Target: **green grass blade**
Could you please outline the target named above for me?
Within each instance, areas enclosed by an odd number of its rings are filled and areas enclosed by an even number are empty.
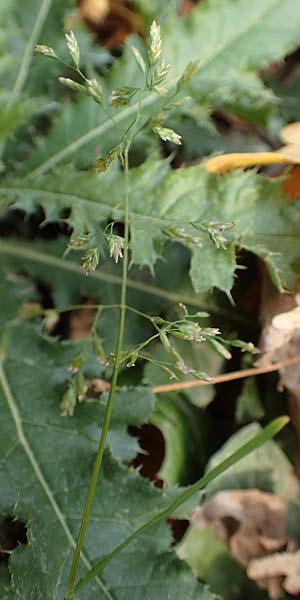
[[[168,517],[194,494],[204,488],[219,475],[271,439],[289,422],[289,418],[285,416],[277,418],[238,450],[206,474],[198,481],[188,487],[173,501],[162,511],[156,514],[127,538],[109,554],[97,562],[93,568],[86,575],[80,579],[74,590],[77,591],[102,572],[106,565],[117,556],[120,552],[140,535],[163,519]]]

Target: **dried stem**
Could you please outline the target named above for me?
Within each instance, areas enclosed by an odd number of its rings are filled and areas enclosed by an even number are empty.
[[[211,382],[202,380],[194,380],[169,384],[153,387],[152,390],[156,393],[162,393],[176,391],[206,385],[212,385],[230,381],[249,377],[267,373],[277,371],[283,368],[300,362],[300,355],[292,357],[264,367],[257,367],[236,371],[215,377]]]

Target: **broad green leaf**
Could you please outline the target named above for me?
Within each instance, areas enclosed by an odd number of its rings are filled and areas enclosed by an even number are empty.
[[[178,8],[180,4],[180,0],[167,0],[163,3],[160,2],[160,0],[133,0],[133,4],[139,12],[149,20],[149,25],[153,19],[158,19],[159,16],[164,16],[169,12],[173,12]]]
[[[204,468],[208,458],[217,442],[212,421],[204,412],[200,412],[185,399],[177,396],[164,394],[156,396],[155,409],[151,414],[150,421],[163,433],[165,450],[163,461],[158,474],[161,479],[169,485],[186,485],[197,479]]]
[[[26,97],[21,98],[17,96],[14,100],[10,100],[10,94],[6,93],[0,93],[0,143],[9,139],[17,128],[27,122],[34,112],[36,112],[41,103]]]
[[[251,2],[244,0],[210,0],[202,3],[185,19],[170,18],[164,38],[167,59],[173,66],[171,75],[180,74],[189,61],[199,58],[199,70],[191,85],[192,95],[198,100],[204,97],[212,105],[219,107],[226,106],[238,114],[259,119],[267,105],[274,104],[271,92],[264,87],[255,73],[269,62],[276,61],[298,44],[299,15],[297,9],[297,0],[289,0],[283,3],[277,0],[255,0]],[[297,15],[291,27],[281,27],[288,17],[288,15]]]
[[[41,337],[30,325],[10,329],[10,342],[0,371],[2,427],[0,477],[1,481],[0,513],[5,516],[14,516],[26,523],[28,544],[20,546],[9,556],[12,592],[32,600],[39,597],[62,600],[89,477],[96,450],[96,422],[100,420],[97,406],[82,406],[74,418],[58,417],[58,408],[61,384],[65,376],[63,365],[68,355],[65,345]],[[156,600],[158,588],[162,594],[172,593],[173,598],[213,600],[208,591],[196,581],[187,567],[170,552],[171,535],[168,526],[162,523],[154,530],[141,538],[129,552],[124,552],[117,564],[110,566],[103,579],[98,578],[79,595],[80,600],[106,599],[125,600],[129,593],[137,598],[144,597],[146,587],[149,600]],[[109,552],[156,510],[165,506],[168,499],[133,470],[119,465],[107,452],[87,534],[81,567],[81,575],[90,567],[95,557]],[[123,456],[122,435],[126,437],[126,424],[144,418],[147,412],[137,412],[136,403],[143,403],[143,395],[149,392],[136,389],[131,399],[126,395],[116,404],[110,446]],[[51,541],[48,537],[51,526]]]
[[[6,566],[3,562],[0,566],[0,589],[1,599],[4,600],[15,600],[15,594],[11,588],[9,574]]]
[[[213,154],[222,154],[226,152],[258,152],[267,151],[269,147],[256,133],[249,129],[249,132],[231,129],[222,131],[218,131],[214,125],[213,121],[206,124],[202,122],[196,123],[192,113],[191,115],[187,114],[188,118],[177,124],[177,130],[183,138],[185,153],[192,158],[197,158]]]
[[[177,552],[180,558],[186,561],[192,568],[196,576],[201,580],[207,581],[215,593],[220,595],[224,600],[253,600],[266,599],[266,594],[258,589],[256,585],[247,578],[246,571],[236,562],[231,558],[225,544],[218,540],[213,531],[208,528],[200,531],[195,528],[190,526],[178,547]]]
[[[36,0],[27,0],[18,5],[14,0],[9,0],[1,4],[0,13],[0,72],[1,76],[0,99],[0,138],[1,144],[9,138],[16,128],[27,121],[41,104],[37,101],[22,94],[27,78],[35,43],[44,23],[51,5],[52,0],[44,0],[40,2]]]
[[[17,94],[22,91],[26,83],[34,51],[34,47],[38,40],[51,7],[53,0],[26,0],[20,4],[14,1],[8,3],[11,11],[7,11],[5,24],[7,28],[6,50],[12,50],[12,55],[13,67],[8,70],[5,82],[5,87]]]
[[[43,281],[50,287],[55,306],[62,308],[79,303],[82,298],[90,294],[94,297],[101,298],[103,293],[110,295],[120,289],[121,283],[120,268],[111,262],[104,270],[100,269],[94,272],[87,278],[84,274],[76,258],[70,254],[66,257],[62,258],[65,248],[65,239],[61,239],[50,242],[43,241],[27,242],[16,240],[1,239],[0,244],[0,256],[13,272],[18,268],[24,268],[26,272]],[[127,282],[128,292],[128,302],[131,306],[150,311],[154,314],[171,304],[178,304],[182,302],[192,307],[218,314],[234,321],[243,321],[243,317],[231,310],[227,310],[218,306],[213,300],[208,301],[207,296],[196,294],[189,284],[186,271],[189,263],[187,254],[181,246],[168,244],[164,256],[165,260],[158,263],[154,279],[150,278],[148,270],[131,269]],[[172,277],[170,277],[169,267],[172,263]]]
[[[244,382],[241,393],[237,400],[236,411],[236,418],[239,423],[246,423],[252,420],[258,419],[258,420],[264,417],[265,411],[260,398],[259,392],[257,388],[256,383],[254,378],[249,378]]]
[[[300,17],[297,10],[297,0],[288,0],[283,3],[278,0],[254,0],[250,3],[245,0],[239,0],[238,4],[233,0],[209,0],[198,6],[186,19],[176,19],[176,23],[171,19],[165,39],[165,47],[170,46],[168,60],[175,55],[177,59],[175,68],[178,75],[190,60],[198,55],[201,59],[199,74],[199,81],[205,81],[209,78],[212,84],[218,78],[218,85],[228,83],[233,74],[243,75],[243,72],[250,72],[265,66],[268,62],[276,60],[282,55],[287,54],[291,48],[298,43],[298,30]],[[295,20],[284,27],[282,25],[290,15],[295,15]]]
[[[66,146],[73,143],[80,136],[84,136],[87,130],[93,128],[103,121],[102,109],[88,97],[80,97],[76,102],[62,101],[62,110],[56,114],[52,122],[52,127],[47,136],[38,136],[36,146],[28,159],[24,165],[22,165],[22,170],[31,171],[35,172],[38,165],[49,157],[49,154],[58,152]],[[114,135],[113,137],[101,136],[99,143],[86,143],[77,158],[77,166],[81,168],[91,164],[95,164],[97,159],[100,155],[104,155],[113,147],[119,138]],[[43,56],[38,58],[42,60]]]
[[[274,96],[262,84],[255,73],[272,61],[278,60],[298,45],[300,18],[297,0],[287,0],[283,3],[279,0],[255,0],[250,3],[246,0],[206,0],[198,5],[187,18],[172,17],[167,19],[162,31],[166,57],[172,66],[169,85],[174,87],[174,79],[179,76],[190,61],[199,60],[199,71],[189,91],[198,102],[217,107],[226,105],[239,114],[257,114],[259,118],[267,105],[274,104]],[[78,158],[82,149],[87,145],[107,137],[114,128],[114,122],[100,115],[97,123],[90,124],[88,108],[85,130],[73,135],[73,131],[77,125],[77,118],[81,121],[83,116],[79,104],[70,123],[71,139],[67,138],[60,144],[50,146],[48,156],[42,155],[40,162],[35,154],[35,173],[42,173],[62,163],[74,155]],[[129,118],[133,119],[139,104],[135,103],[117,112],[116,121],[122,130]],[[151,114],[157,101],[157,94],[150,94],[142,103]],[[135,85],[141,75],[133,56],[132,63],[136,79],[132,78],[130,83]],[[62,125],[58,119],[54,126],[53,138],[58,135],[65,118],[62,113]],[[122,78],[122,68],[119,68],[118,86]]]
[[[299,268],[298,246],[295,242],[299,236],[298,226],[300,211],[300,205],[298,201],[288,206],[282,190],[282,180],[269,180],[252,172],[233,172],[221,177],[210,174],[201,166],[183,168],[169,172],[167,162],[148,160],[141,166],[130,171],[130,185],[131,250],[133,263],[145,265],[152,268],[161,252],[164,241],[170,237],[190,248],[192,254],[190,274],[196,292],[203,292],[214,286],[228,292],[232,287],[236,263],[234,248],[240,247],[251,251],[264,260],[274,283],[280,290],[293,287]],[[118,168],[114,166],[105,173],[87,172],[76,172],[69,166],[42,177],[29,177],[4,181],[0,187],[0,196],[28,212],[34,211],[37,205],[42,206],[48,220],[57,220],[70,208],[68,222],[72,227],[75,235],[82,233],[83,223],[94,232],[98,225],[108,219],[123,220],[124,179]],[[216,247],[207,233],[193,227],[209,221],[216,221],[220,223],[233,223],[234,227],[225,232],[228,241],[226,250]]]
[[[221,476],[215,479],[207,488],[210,496],[223,489],[242,489],[257,488],[269,492],[283,496],[292,500],[300,498],[300,489],[299,484],[294,474],[292,465],[278,445],[275,441],[270,441],[234,466]],[[209,461],[207,467],[208,470],[215,467],[243,443],[252,438],[252,436],[262,429],[256,422],[246,426],[232,436],[216,454]]]
[[[73,342],[69,341],[59,342],[50,336],[42,335],[34,337],[33,333],[34,329],[39,329],[39,324],[37,318],[34,324],[23,322],[26,303],[29,311],[31,301],[38,302],[38,295],[30,279],[13,273],[8,269],[1,269],[0,290],[0,323],[1,327],[0,340],[1,351],[6,353],[6,346],[11,335],[18,337],[17,331],[19,326],[21,333],[18,342],[18,351],[20,356],[26,356],[30,364],[39,370],[40,379],[28,381],[27,390],[37,397],[42,379],[47,380],[52,378],[53,386],[48,396],[44,393],[44,397],[48,399],[48,413],[51,417],[51,424],[59,429],[64,422],[64,431],[74,432],[82,427],[91,439],[97,440],[99,427],[102,422],[107,399],[107,394],[83,403],[76,409],[74,418],[60,418],[60,403],[70,378],[67,369],[70,362],[82,349],[84,342],[80,341]],[[111,427],[108,436],[108,445],[114,457],[121,460],[132,460],[140,448],[134,437],[128,435],[127,430],[128,426],[133,425],[138,427],[148,420],[154,408],[154,395],[151,390],[144,387],[124,388],[115,395],[115,411],[112,417]],[[88,363],[84,367],[84,373],[87,378],[102,377],[106,369],[96,361],[92,354],[88,359]],[[35,404],[29,410],[31,422],[35,422]],[[45,348],[44,360],[39,355],[39,349],[43,355],[43,348]],[[22,362],[19,370],[22,375]]]
[[[44,0],[40,2],[36,0],[26,0],[20,4],[13,0],[8,0],[0,5],[0,73],[1,77],[0,94],[0,150],[2,155],[5,144],[12,136],[17,128],[28,121],[40,106],[40,102],[23,94],[23,88],[26,82],[35,44],[48,12],[51,5],[51,0]]]
[[[276,121],[275,120],[276,133],[278,133],[285,123],[297,121],[299,118],[299,113],[298,109],[300,93],[300,84],[298,78],[294,77],[293,76],[289,82],[285,82],[285,86],[282,81],[269,80],[269,84],[278,98],[280,103],[280,115]]]
[[[47,66],[43,57],[34,56],[35,44],[42,39],[44,44],[55,47],[62,58],[66,57],[67,52],[64,36],[64,27],[63,18],[70,7],[67,2],[62,2],[58,0],[25,0],[21,3],[16,0],[9,0],[1,6],[0,19],[0,62],[1,84],[0,109],[0,123],[1,137],[7,140],[20,125],[28,125],[31,121],[31,117],[43,106],[44,111],[53,111],[54,104],[44,97],[51,92],[52,98],[56,86],[61,93],[63,87],[56,81],[61,71],[61,65],[53,60],[47,61]],[[92,39],[85,31],[79,29],[78,36],[81,45],[83,64],[90,60]],[[18,145],[12,145],[6,151],[4,157],[7,161],[10,157],[14,162],[20,156],[23,162],[24,154],[19,150]],[[93,54],[93,63],[98,64],[101,53],[101,48]]]
[[[1,38],[1,44],[0,67],[1,72],[5,70],[5,77],[1,82],[5,89],[9,89],[18,94],[27,89],[34,95],[40,95],[53,90],[55,79],[61,71],[61,67],[54,60],[46,61],[35,54],[35,45],[39,43],[54,47],[63,59],[67,57],[67,51],[64,36],[64,18],[72,6],[72,2],[57,0],[24,0],[20,3],[16,0],[7,0],[1,8],[0,17],[0,28],[4,28]],[[91,50],[91,37],[81,27],[76,34],[82,47],[82,56],[84,65],[87,57]],[[98,56],[102,52],[96,50],[92,60],[97,64]]]
[[[247,457],[255,450],[259,448],[278,433],[287,423],[289,419],[286,417],[282,417],[275,420],[232,453],[205,474],[202,478],[179,493],[177,497],[163,510],[155,514],[147,521],[137,529],[112,551],[104,556],[99,558],[92,569],[78,581],[75,590],[78,591],[84,587],[97,576],[100,575],[115,558],[143,534],[166,518],[170,516],[187,501],[191,499],[194,494],[205,488],[217,478],[229,469]]]
[[[212,495],[225,489],[260,489],[287,499],[288,526],[291,537],[297,529],[296,522],[299,516],[300,486],[291,464],[275,441],[269,441],[262,447],[257,449],[251,454],[237,463],[225,473],[210,483],[207,488],[207,494]],[[229,600],[233,598],[248,598],[261,597],[246,577],[246,573],[230,557],[226,546],[218,540],[211,529],[205,529],[200,531],[191,524],[178,548],[178,555],[190,564],[194,572],[200,579],[204,578],[212,586],[212,590],[216,593],[220,593],[223,588],[223,597]],[[207,467],[208,471],[218,465],[238,447],[261,429],[258,424],[252,423],[231,437],[224,445],[209,461]],[[202,552],[205,546],[206,551]]]
[[[30,279],[19,274],[11,272],[6,268],[2,268],[1,264],[0,275],[0,326],[1,334],[3,334],[5,325],[11,320],[16,318],[22,306],[25,302],[37,300],[37,294],[34,285]]]
[[[26,162],[22,167],[23,172],[38,173],[45,170],[42,166],[52,160],[51,156],[55,157],[54,164],[60,164],[64,161],[65,149],[74,146],[76,158],[76,166],[85,167],[96,162],[97,158],[108,153],[112,148],[119,143],[121,137],[129,126],[135,116],[136,105],[134,111],[130,106],[124,110],[109,108],[114,118],[116,126],[99,105],[86,96],[76,98],[71,102],[67,95],[61,103],[60,109],[53,120],[52,125],[46,136],[38,134],[36,144]],[[134,87],[144,85],[140,72],[129,45],[127,44],[124,49],[124,53],[120,59],[115,61],[106,77],[99,78],[104,95],[108,102],[112,89],[119,87],[121,82],[125,81],[127,85]],[[144,132],[144,138],[142,146],[142,157],[148,156],[155,150],[156,144],[154,136]],[[153,112],[162,101],[156,96],[154,106],[148,109]],[[133,37],[131,43],[135,46],[141,46],[141,41]],[[84,143],[80,145],[80,152],[76,151],[78,138],[84,139]],[[141,155],[138,161],[141,162]]]

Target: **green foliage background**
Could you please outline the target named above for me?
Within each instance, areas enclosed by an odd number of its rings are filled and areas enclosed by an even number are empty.
[[[80,253],[63,255],[69,238],[86,232],[98,238],[109,221],[123,222],[124,177],[121,166],[115,161],[104,174],[93,169],[97,158],[111,150],[129,126],[138,108],[134,99],[125,107],[111,108],[117,128],[96,103],[61,86],[58,75],[70,76],[70,69],[33,53],[36,42],[53,46],[62,59],[68,59],[63,36],[66,18],[74,18],[74,5],[66,0],[9,0],[0,6],[0,76],[1,226],[0,255],[1,272],[0,463],[0,516],[18,518],[26,527],[27,544],[19,544],[0,565],[0,599],[62,600],[107,399],[105,393],[77,406],[73,417],[60,416],[60,403],[70,381],[68,367],[73,358],[85,349],[84,377],[110,380],[111,368],[95,360],[91,339],[72,341],[65,334],[49,335],[42,322],[46,310],[67,311],[91,297],[96,304],[118,304],[122,270],[104,252],[98,269],[86,279],[80,267]],[[172,320],[178,317],[178,302],[185,302],[192,312],[208,310],[208,325],[220,327],[228,337],[257,341],[258,324],[238,306],[246,280],[238,264],[246,256],[261,258],[277,290],[292,289],[299,275],[300,200],[288,205],[281,178],[271,179],[253,170],[232,172],[221,177],[208,173],[200,160],[207,153],[246,148],[266,149],[260,131],[277,143],[280,126],[297,117],[293,108],[300,91],[259,75],[272,63],[280,61],[299,45],[300,17],[298,0],[203,0],[185,18],[177,15],[177,2],[134,1],[146,37],[128,36],[118,58],[100,45],[78,20],[73,25],[81,49],[82,67],[89,77],[99,78],[107,101],[112,89],[124,85],[138,87],[142,77],[130,48],[133,44],[146,57],[147,31],[153,17],[161,23],[164,54],[172,67],[164,85],[169,91],[192,59],[200,61],[196,76],[179,92],[179,101],[169,112],[167,124],[183,135],[183,147],[177,155],[181,168],[174,168],[174,144],[162,145],[146,127],[135,140],[130,155],[130,239],[131,261],[128,284],[128,304],[138,310]],[[150,387],[169,381],[156,365],[167,357],[155,342],[149,349],[150,365],[139,359],[135,370],[122,366],[103,468],[89,524],[80,567],[80,576],[171,500],[229,452],[217,416],[204,410],[216,396],[214,387],[155,397]],[[197,538],[190,529],[179,547],[172,545],[172,530],[164,521],[135,540],[95,580],[77,594],[79,600],[118,600],[199,599],[261,597],[215,539]],[[268,478],[280,484],[293,467],[275,442],[271,442],[210,484],[207,493],[222,489],[256,486],[279,494]],[[140,449],[138,439],[129,434],[130,427],[140,427],[147,422],[160,429],[165,453],[158,472],[164,488],[156,488],[131,463]],[[179,341],[176,347],[192,367],[217,376],[224,368],[224,359],[207,347],[192,342],[182,347]],[[240,398],[237,413],[240,422],[273,417],[275,410],[251,399],[257,391],[247,389]],[[151,323],[128,311],[124,345],[128,349],[144,341],[153,333]],[[115,349],[117,308],[100,316],[96,329],[107,355]],[[216,129],[213,117],[221,112],[247,121],[248,129],[237,141]],[[211,220],[235,225],[226,232],[226,249],[216,247],[207,231],[197,232],[201,245],[192,242],[196,226]],[[145,123],[163,107],[164,97],[152,91],[142,101]],[[233,451],[260,429],[256,423],[241,428],[227,443]],[[200,495],[173,516],[177,519],[188,518]],[[199,564],[199,556],[210,545],[210,558]],[[229,579],[219,581],[219,572],[228,568]],[[27,313],[31,303],[40,303],[36,313]],[[289,454],[289,431],[282,443]],[[232,293],[238,307],[229,303]]]

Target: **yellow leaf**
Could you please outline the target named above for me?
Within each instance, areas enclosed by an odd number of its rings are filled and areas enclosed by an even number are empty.
[[[283,155],[291,160],[292,164],[294,162],[297,164],[300,159],[300,139],[298,145],[294,144],[289,144],[282,147],[276,151],[280,154]]]
[[[282,141],[286,144],[296,145],[300,147],[300,122],[294,122],[282,128],[280,132],[280,137]]]
[[[280,132],[280,138],[286,144],[278,150],[270,152],[244,153],[231,153],[212,157],[206,160],[205,167],[209,172],[221,174],[234,169],[268,165],[271,164],[300,164],[300,122],[294,122],[282,128]]]
[[[205,163],[205,167],[209,172],[214,173],[222,174],[233,169],[260,166],[272,164],[300,164],[300,144],[299,147],[298,157],[294,156],[292,151],[286,154],[285,151],[280,151],[269,152],[247,153],[231,153],[209,158]]]

